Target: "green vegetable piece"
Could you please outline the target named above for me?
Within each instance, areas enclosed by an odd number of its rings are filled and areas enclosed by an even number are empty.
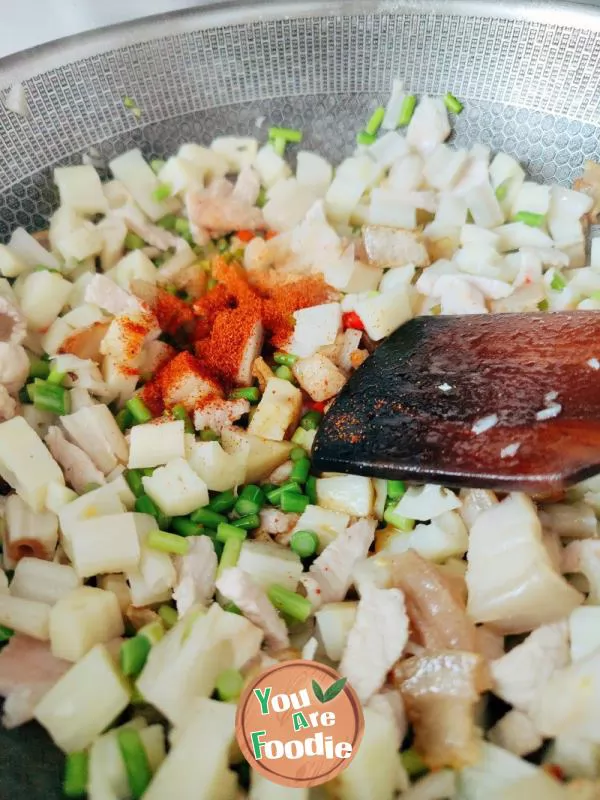
[[[138,731],[131,728],[126,728],[119,731],[118,736],[118,743],[125,767],[132,799],[139,800],[142,796],[150,783],[152,776],[147,754]]]
[[[290,549],[302,558],[307,558],[315,554],[318,547],[319,541],[318,535],[315,532],[307,530],[300,530],[293,533],[290,540]]]

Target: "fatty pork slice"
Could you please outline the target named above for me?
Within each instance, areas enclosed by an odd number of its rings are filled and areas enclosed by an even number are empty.
[[[451,650],[443,650],[409,658],[399,663],[393,674],[394,683],[398,686],[403,697],[408,718],[413,725],[415,734],[414,747],[430,769],[439,769],[448,766],[457,769],[476,762],[479,756],[479,742],[475,721],[475,707],[481,692],[488,688],[484,660],[476,653]]]
[[[373,541],[377,521],[370,519],[361,519],[341,533],[327,546],[310,567],[309,576],[318,584],[321,603],[343,601],[352,583],[352,577],[355,566],[366,557]]]
[[[33,719],[33,711],[39,701],[71,667],[71,663],[53,656],[48,642],[42,642],[17,633],[0,652],[0,695],[5,698],[4,711],[2,721],[5,727],[13,728]]]

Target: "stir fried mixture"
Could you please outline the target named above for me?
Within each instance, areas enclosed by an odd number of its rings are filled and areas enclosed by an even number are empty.
[[[60,205],[43,235],[17,229],[0,252],[0,453],[3,569],[0,574],[0,694],[5,697],[3,723],[9,729],[35,718],[66,755],[64,790],[67,797],[221,800],[280,798],[284,790],[250,771],[233,744],[236,702],[248,680],[270,664],[302,657],[324,662],[346,676],[364,705],[365,740],[347,770],[319,791],[293,790],[297,799],[328,797],[343,800],[538,798],[597,798],[600,764],[600,479],[589,480],[560,497],[538,498],[334,474],[314,474],[310,450],[323,414],[352,374],[386,336],[415,315],[600,308],[600,246],[586,251],[586,229],[600,211],[600,166],[589,163],[574,190],[530,182],[515,159],[477,144],[470,150],[449,148],[450,115],[463,109],[456,97],[416,99],[396,83],[388,105],[377,109],[357,137],[357,151],[335,168],[317,153],[299,150],[294,174],[285,156],[303,140],[301,131],[275,127],[262,147],[254,138],[220,137],[208,147],[189,142],[165,161],[146,162],[138,149],[114,158],[106,184],[90,164],[55,169]],[[550,392],[539,420],[561,415],[561,398]],[[473,419],[472,436],[485,437],[498,419]],[[502,457],[513,458],[521,443],[507,440]]]

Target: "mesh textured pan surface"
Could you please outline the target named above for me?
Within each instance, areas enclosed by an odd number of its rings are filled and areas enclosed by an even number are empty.
[[[227,4],[201,12],[174,15],[52,46],[0,65],[0,85],[24,73],[30,114],[26,119],[0,109],[0,241],[5,241],[14,227],[44,228],[56,202],[50,169],[57,164],[81,163],[81,156],[93,145],[105,160],[131,147],[140,146],[148,157],[166,156],[186,140],[206,142],[219,133],[265,136],[268,124],[283,124],[304,129],[306,145],[337,161],[353,150],[355,134],[377,101],[385,101],[394,77],[401,76],[411,92],[439,94],[450,90],[465,103],[465,111],[456,119],[454,138],[461,145],[482,142],[518,157],[535,180],[570,184],[586,158],[600,159],[600,9],[552,4],[499,6],[485,2],[338,2],[313,4],[303,1],[281,5]],[[30,725],[15,732],[0,734],[0,800],[59,799],[62,757],[51,749],[42,732]],[[133,97],[142,112],[139,120],[124,106],[123,97]]]

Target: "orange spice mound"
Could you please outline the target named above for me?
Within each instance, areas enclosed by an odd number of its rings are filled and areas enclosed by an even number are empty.
[[[331,292],[321,277],[313,276],[307,276],[295,281],[273,286],[267,290],[267,295],[263,302],[263,323],[266,329],[270,332],[272,344],[276,347],[284,347],[293,332],[294,325],[293,312],[305,308],[326,302],[330,297]]]
[[[142,398],[154,415],[162,414],[163,410],[182,403],[189,412],[193,410],[208,397],[217,398],[222,396],[222,389],[212,373],[196,358],[190,352],[182,351],[164,365],[156,374],[152,380],[146,383],[142,391]]]
[[[237,382],[238,374],[249,342],[255,335],[257,326],[261,322],[260,306],[249,307],[245,305],[232,309],[227,308],[218,313],[215,319],[209,336],[196,342],[195,349],[196,353],[212,371],[222,379],[225,384],[232,384]]]
[[[180,327],[189,325],[194,322],[194,315],[189,305],[179,298],[157,287],[157,293],[154,301],[152,305],[152,309],[158,321],[160,328],[165,332],[172,335],[176,333]]]

